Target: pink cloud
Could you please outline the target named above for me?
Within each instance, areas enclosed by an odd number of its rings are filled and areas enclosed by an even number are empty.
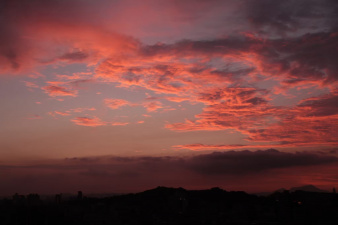
[[[97,117],[93,116],[95,117],[89,118],[91,117],[77,117],[71,120],[73,122],[78,125],[84,126],[88,126],[93,127],[109,125],[114,126],[124,126],[130,124],[127,122],[107,122],[103,121]]]
[[[206,87],[208,81],[213,80],[213,86],[223,86],[234,82],[245,83],[242,77],[246,77],[253,81],[257,78],[257,74],[276,79],[280,79],[283,84],[288,84],[288,88],[307,84],[320,86],[325,85],[330,87],[329,79],[335,83],[336,78],[334,74],[337,69],[331,61],[332,56],[315,64],[308,63],[309,60],[314,61],[312,55],[303,55],[302,52],[311,47],[322,53],[333,44],[337,42],[336,38],[326,34],[304,36],[301,42],[298,38],[282,40],[264,40],[257,38],[236,36],[223,39],[206,41],[185,41],[170,45],[160,44],[149,46],[145,46],[132,56],[118,59],[110,58],[98,67],[98,75],[112,81],[116,81],[123,86],[137,85],[160,93],[183,94],[182,89],[191,96],[197,89]],[[228,69],[220,68],[211,64],[215,58],[231,65]],[[317,46],[311,39],[321,39],[326,45]],[[189,63],[185,63],[185,59],[191,59]],[[236,64],[241,66],[241,69],[235,68]],[[290,56],[283,59],[285,54]],[[234,68],[230,67],[233,63]]]
[[[112,109],[117,109],[121,107],[129,105],[133,105],[133,104],[125,100],[121,99],[104,99],[104,102],[106,106]]]
[[[47,94],[53,97],[60,96],[69,96],[76,97],[77,95],[77,91],[75,90],[68,90],[67,88],[58,86],[50,85],[42,88]]]
[[[256,129],[248,131],[249,140],[256,141],[278,141],[285,144],[289,144],[320,145],[338,145],[337,137],[338,121],[338,107],[333,103],[337,101],[337,93],[336,91],[330,94],[302,100],[297,106],[286,111],[284,116],[280,119],[279,123],[276,123],[264,129]]]
[[[26,86],[26,87],[31,88],[39,88],[39,86],[33,82],[25,81],[24,82]]]
[[[163,108],[163,104],[159,101],[150,101],[152,102],[147,102],[143,103],[143,105],[147,110],[149,112],[155,112],[159,109]]]
[[[197,38],[168,43],[146,44],[128,35],[119,34],[108,30],[127,31],[145,24],[156,24],[160,21],[168,21],[165,25],[172,24],[171,20],[154,20],[154,18],[176,18],[180,21],[198,22],[200,14],[209,11],[209,17],[226,5],[220,1],[192,3],[166,2],[164,6],[154,5],[151,1],[137,7],[122,3],[123,12],[111,7],[114,13],[108,14],[115,18],[125,18],[109,27],[100,24],[105,20],[97,14],[89,17],[87,12],[103,5],[86,2],[82,5],[75,1],[37,1],[20,4],[5,0],[4,8],[0,17],[5,23],[0,24],[1,31],[0,43],[0,56],[1,72],[25,70],[48,64],[84,63],[93,67],[96,73],[88,74],[59,75],[57,81],[49,81],[48,86],[41,88],[51,96],[78,96],[76,88],[81,84],[97,80],[126,88],[136,87],[151,91],[160,97],[151,97],[150,102],[131,103],[122,99],[104,99],[105,104],[114,110],[127,105],[144,106],[148,112],[152,112],[170,110],[158,99],[163,99],[173,102],[201,103],[203,110],[192,119],[165,125],[169,129],[179,131],[206,130],[221,130],[234,129],[246,135],[250,142],[277,142],[294,145],[323,143],[334,144],[337,126],[336,93],[338,67],[336,61],[338,57],[336,49],[338,37],[334,23],[336,15],[327,8],[332,3],[311,5],[310,10],[301,15],[295,10],[288,11],[289,5],[281,1],[275,4],[267,4],[263,1],[257,3],[259,7],[254,7],[250,4],[229,3],[229,11],[238,12],[242,22],[246,21],[244,26],[238,29],[238,33],[202,39]],[[318,88],[325,92],[331,92],[326,96],[319,96],[302,100],[299,104],[280,107],[273,105],[270,98],[274,94],[283,94],[290,97],[289,90],[295,87],[299,89],[310,88]],[[324,32],[304,25],[303,20],[310,20],[316,24],[312,27],[321,27],[309,16],[318,11],[327,13],[321,15],[326,24]],[[274,87],[258,88],[261,84],[257,81],[272,81],[279,82]],[[35,83],[25,83],[31,87],[35,87]],[[124,17],[125,12],[129,12],[130,18]],[[131,22],[138,18],[137,26]],[[220,22],[219,27],[228,27]],[[309,32],[303,33],[304,29]]]
[[[56,78],[60,80],[70,81],[83,80],[88,80],[92,78],[93,74],[89,72],[76,72],[78,73],[74,73],[71,75],[66,75],[62,74],[56,75]]]
[[[65,112],[57,111],[52,111],[54,112],[49,112],[48,114],[55,118],[57,118],[57,115],[62,116],[68,116],[72,115],[68,112],[70,111]]]
[[[298,38],[274,39],[263,39],[253,35],[230,36],[222,39],[199,41],[187,40],[173,44],[135,45],[128,54],[119,55],[113,54],[96,67],[97,79],[110,83],[116,83],[121,87],[132,87],[137,86],[152,91],[157,95],[161,96],[170,94],[170,97],[147,97],[150,102],[134,103],[121,99],[105,99],[105,104],[112,109],[117,109],[124,106],[131,105],[136,106],[141,105],[146,108],[148,112],[155,112],[165,107],[162,102],[157,100],[162,98],[174,102],[203,103],[204,107],[202,112],[186,122],[167,124],[166,128],[179,131],[206,130],[220,130],[233,129],[247,135],[247,140],[254,142],[275,142],[280,135],[280,143],[293,143],[297,145],[304,143],[318,143],[331,142],[330,134],[324,135],[328,132],[332,132],[333,125],[325,122],[325,118],[316,118],[317,122],[312,122],[313,126],[304,122],[304,109],[309,106],[304,103],[296,107],[279,107],[272,104],[271,99],[274,90],[254,87],[258,79],[280,81],[282,85],[275,87],[274,91],[287,92],[290,88],[299,87],[329,87],[332,94],[336,80],[335,71],[338,71],[329,58],[312,63],[313,55],[305,55],[301,52],[313,46],[317,53],[322,53],[330,48],[338,39],[328,33],[316,34],[304,35],[302,41]],[[329,108],[323,108],[312,113],[328,114]],[[310,130],[305,136],[299,129],[303,126]],[[295,137],[287,137],[283,134],[289,131],[293,133]],[[322,124],[322,135],[314,129]],[[314,40],[322,40],[324,45],[317,45]],[[226,63],[227,67],[219,66]],[[332,52],[331,57],[336,54]]]
[[[235,149],[239,148],[278,147],[313,146],[319,145],[324,146],[334,146],[338,144],[336,136],[337,124],[338,119],[337,114],[338,110],[334,103],[337,97],[334,93],[304,100],[301,101],[299,105],[292,107],[277,108],[271,106],[262,110],[255,108],[247,108],[251,110],[249,111],[244,107],[236,109],[222,105],[222,110],[216,105],[206,108],[202,114],[197,115],[197,121],[192,121],[186,120],[186,123],[167,124],[166,127],[170,129],[185,131],[194,130],[210,130],[235,129],[248,136],[247,139],[253,144],[245,145],[211,145],[195,144],[175,147],[197,150]],[[254,144],[264,142],[267,144]],[[268,119],[273,116],[274,120]]]
[[[71,111],[75,113],[80,113],[84,111],[94,111],[97,109],[93,107],[89,108],[76,108],[68,110]]]
[[[54,113],[62,116],[69,116],[70,114],[71,113],[57,111],[54,111]]]
[[[42,119],[42,117],[40,115],[34,114],[36,115],[33,115],[25,119],[32,120]]]
[[[261,97],[257,97],[257,90],[251,89],[239,89],[223,92],[219,91],[201,95],[202,101],[209,104],[202,113],[195,116],[197,120],[187,120],[183,123],[166,124],[166,128],[181,131],[204,130],[218,130],[233,129],[245,134],[250,142],[264,142],[267,144],[254,144],[234,146],[229,145],[209,146],[196,145],[184,146],[190,149],[233,149],[246,147],[250,148],[261,147],[290,147],[320,145],[333,146],[338,143],[336,138],[337,122],[337,114],[338,110],[334,103],[337,97],[334,93],[317,97],[302,100],[296,107],[278,107],[268,104],[268,101]]]
[[[114,122],[110,124],[113,126],[124,126],[130,124],[127,122]]]
[[[168,96],[163,98],[169,101],[176,102],[191,101],[191,97],[182,97],[172,96]]]
[[[147,101],[140,103],[133,103],[123,99],[105,99],[104,102],[106,106],[112,109],[117,109],[124,106],[141,106],[145,107],[148,112],[155,112],[159,109],[163,108],[163,103],[162,103],[159,101]]]
[[[87,117],[77,117],[71,120],[71,121],[78,125],[83,126],[87,126],[94,127],[107,125],[107,122],[105,122],[100,119],[96,117],[91,118]]]
[[[199,94],[198,100],[206,104],[206,106],[201,114],[196,115],[196,120],[188,120],[184,123],[167,124],[166,127],[175,130],[217,130],[228,129],[245,130],[260,126],[268,125],[271,117],[275,117],[282,113],[282,109],[280,108],[269,105],[266,99],[266,91],[253,88],[224,88],[222,89],[211,89],[205,92]]]
[[[293,143],[270,144],[272,143],[262,144],[255,144],[249,145],[251,144],[218,144],[220,145],[214,144],[203,144],[197,143],[195,144],[177,145],[172,146],[173,148],[178,149],[186,149],[194,151],[212,151],[229,150],[248,149],[252,149],[273,148],[288,148],[297,147],[312,146],[310,147],[317,146],[325,146],[325,144],[321,143],[311,143],[310,145],[307,143],[297,143],[291,142]],[[326,143],[328,147],[329,146],[334,146],[337,144],[332,144]]]
[[[126,51],[137,46],[137,41],[127,36],[121,35],[108,31],[108,27],[102,24],[101,15],[91,15],[89,21],[88,16],[88,11],[92,11],[95,8],[99,11],[105,7],[101,4],[92,4],[88,2],[80,2],[72,0],[64,2],[54,0],[47,2],[39,0],[22,4],[5,0],[4,6],[1,15],[1,19],[7,22],[0,25],[2,32],[0,36],[1,43],[8,43],[0,46],[0,62],[2,66],[0,73],[18,73],[27,71],[31,71],[40,65],[44,65],[52,63],[73,63],[82,62],[95,64],[101,59],[115,52],[119,52],[119,49]],[[15,31],[11,28],[16,27]]]

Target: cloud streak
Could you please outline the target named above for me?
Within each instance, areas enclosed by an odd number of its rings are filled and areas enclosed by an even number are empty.
[[[77,117],[71,120],[71,121],[77,125],[84,126],[95,127],[99,126],[103,126],[107,124],[107,122],[105,122],[100,119],[96,117],[91,118],[87,117]]]
[[[76,97],[77,95],[77,91],[75,90],[70,90],[64,87],[52,85],[50,85],[42,88],[48,95],[52,97],[63,96],[69,96]]]

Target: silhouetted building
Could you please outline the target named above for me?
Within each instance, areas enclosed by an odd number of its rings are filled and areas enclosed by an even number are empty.
[[[80,200],[84,199],[83,198],[83,194],[82,191],[78,191],[77,199]]]
[[[13,203],[16,204],[24,204],[25,200],[25,196],[24,195],[20,195],[17,193],[16,192],[13,196]]]
[[[169,198],[169,203],[174,210],[179,213],[184,213],[188,206],[188,202],[186,194],[184,189],[176,189],[174,193]]]
[[[56,194],[55,197],[55,202],[56,204],[60,204],[62,200],[62,194]]]
[[[197,190],[189,191],[182,188],[173,188],[160,187],[139,193],[99,198],[84,197],[80,190],[75,198],[65,198],[60,205],[62,194],[55,194],[55,201],[42,201],[37,193],[25,196],[17,194],[13,195],[13,200],[0,199],[0,225],[38,225],[79,224],[83,225],[90,224],[124,224],[143,225],[147,224],[162,225],[183,225],[188,224],[201,225],[230,224],[243,225],[247,224],[282,225],[314,225],[338,225],[338,195],[333,193],[321,193],[301,191],[287,192],[276,192],[268,196],[257,196],[248,194],[244,192],[228,192],[218,188],[214,188],[207,190]],[[75,199],[84,199],[79,201]],[[39,202],[41,204],[33,204]]]
[[[29,194],[26,199],[28,204],[31,205],[39,205],[41,201],[40,200],[40,196],[37,194]]]

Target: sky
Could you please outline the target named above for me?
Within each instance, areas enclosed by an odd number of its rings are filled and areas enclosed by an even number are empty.
[[[81,190],[85,193],[121,193],[141,191],[159,186],[182,187],[189,189],[204,189],[214,187],[252,192],[272,191],[277,189],[312,184],[326,190],[338,187],[338,25],[338,2],[333,0],[162,0],[1,0],[0,8],[0,195],[39,193],[43,194],[72,193]]]

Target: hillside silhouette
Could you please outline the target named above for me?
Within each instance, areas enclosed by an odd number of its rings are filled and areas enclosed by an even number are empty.
[[[157,188],[138,193],[99,198],[87,197],[80,190],[77,196],[67,199],[63,199],[62,194],[58,194],[51,200],[41,200],[38,194],[31,194],[26,196],[15,194],[12,199],[4,199],[0,201],[0,225],[69,225],[73,224],[90,225],[95,224],[99,225],[114,224],[120,225],[135,224],[149,225],[212,224],[227,224],[231,225],[258,224],[302,225],[308,224],[329,225],[338,224],[338,195],[334,193],[310,192],[298,190],[291,192],[287,190],[280,192],[276,192],[268,196],[258,196],[239,191],[233,191],[229,192],[216,187],[208,190],[188,190],[180,188],[157,187]]]

